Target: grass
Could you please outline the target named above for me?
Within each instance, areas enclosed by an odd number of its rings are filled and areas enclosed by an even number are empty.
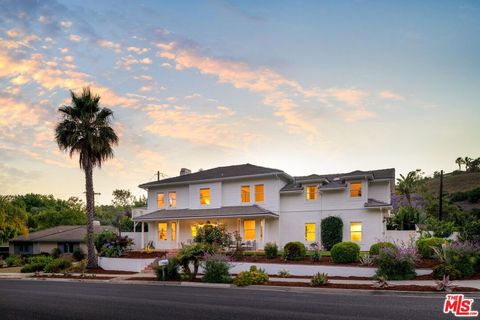
[[[462,192],[469,191],[475,188],[480,187],[480,172],[475,172],[473,173],[465,173],[453,175],[449,174],[444,175],[444,183],[443,187],[445,192],[452,193],[461,191]],[[439,188],[440,179],[438,178],[427,179],[426,184],[427,190],[433,194],[438,194]]]
[[[0,273],[20,273],[20,271],[22,267],[9,267],[5,268],[0,268]]]

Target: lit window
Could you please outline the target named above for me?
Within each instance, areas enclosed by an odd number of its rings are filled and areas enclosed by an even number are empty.
[[[350,186],[350,196],[353,197],[361,197],[362,193],[362,183],[351,183]]]
[[[248,186],[241,186],[241,202],[244,203],[249,203],[250,201],[250,186],[246,185]]]
[[[191,234],[192,238],[196,237],[197,233],[197,227],[196,225],[192,225],[191,228]]]
[[[264,200],[264,185],[262,184],[258,185],[255,185],[255,202],[263,202]]]
[[[264,229],[265,227],[264,220],[261,220],[260,223],[260,241],[264,240],[263,239]]]
[[[167,223],[158,223],[158,240],[167,240]]]
[[[305,241],[316,241],[316,224],[314,223],[306,223],[305,226]]]
[[[248,240],[247,241],[256,239],[256,227],[255,220],[244,220],[244,240]]]
[[[316,200],[318,195],[318,188],[316,185],[306,186],[306,199],[309,200]]]
[[[352,222],[350,225],[350,237],[351,241],[357,242],[361,242],[362,240],[362,223],[358,222]]]
[[[176,207],[176,192],[169,192],[169,207]]]
[[[164,207],[164,193],[157,193],[157,208],[161,208]]]
[[[172,222],[171,225],[171,240],[174,241],[176,240],[176,233],[177,229],[176,231],[177,226],[176,222]]]
[[[201,189],[200,190],[200,204],[205,205],[209,205],[210,203],[210,188],[203,188]]]

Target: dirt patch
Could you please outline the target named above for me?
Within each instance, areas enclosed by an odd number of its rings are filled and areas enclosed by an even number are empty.
[[[147,259],[162,258],[166,258],[168,252],[164,251],[157,251],[146,253],[148,252],[136,251],[129,251],[131,252],[127,252],[120,258],[135,259]]]
[[[88,269],[87,268],[86,273],[99,274],[110,274],[127,275],[135,274],[138,272],[125,271],[107,270],[105,270],[101,268],[96,268],[94,269]]]
[[[70,279],[89,280],[107,280],[114,279],[114,277],[98,276],[96,276],[86,275],[82,277],[81,276],[65,275],[67,276],[61,275],[39,275],[37,276],[33,276],[33,278],[49,279],[53,278],[58,279]]]
[[[435,287],[431,286],[409,285],[397,285],[389,287],[382,289],[375,288],[368,284],[348,284],[330,283],[319,288],[329,288],[352,289],[372,290],[387,291],[411,291],[434,292],[438,292]],[[269,281],[263,285],[272,286],[302,287],[312,287],[309,283],[297,282],[291,282]],[[480,289],[461,287],[457,287],[453,289],[453,291],[462,292],[480,292]]]
[[[430,269],[440,264],[440,261],[439,261],[435,259],[420,259],[416,264],[416,268],[428,268]]]

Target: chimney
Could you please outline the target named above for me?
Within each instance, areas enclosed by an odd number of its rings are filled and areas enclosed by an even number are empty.
[[[180,176],[186,175],[191,173],[191,170],[186,168],[181,168],[180,172]]]

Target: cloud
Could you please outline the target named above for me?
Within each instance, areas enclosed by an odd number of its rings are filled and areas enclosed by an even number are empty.
[[[346,88],[348,89],[340,88],[328,88],[324,93],[319,95],[326,97],[332,97],[341,102],[351,105],[355,106],[360,104],[367,95],[366,93],[360,90],[353,88]]]
[[[113,42],[109,40],[103,39],[99,39],[98,41],[97,39],[97,44],[101,47],[115,50],[115,52],[120,53],[121,51],[121,45],[118,43]]]
[[[66,20],[65,21],[61,21],[60,24],[61,27],[65,29],[71,28],[70,27],[74,24],[70,21]]]
[[[143,54],[149,51],[151,49],[147,48],[141,48],[133,47],[129,47],[128,46],[127,51],[136,52],[134,53],[141,55],[139,54]]]
[[[78,42],[82,40],[82,37],[79,35],[74,34],[70,34],[68,38],[70,40],[76,42]]]
[[[404,98],[398,94],[392,91],[388,90],[384,90],[379,92],[378,96],[383,99],[394,100],[404,100]]]
[[[131,55],[127,55],[129,56],[123,57],[117,62],[118,66],[122,67],[127,70],[131,70],[131,66],[141,64],[147,65],[149,65],[153,63],[153,61],[149,58],[138,59]]]

